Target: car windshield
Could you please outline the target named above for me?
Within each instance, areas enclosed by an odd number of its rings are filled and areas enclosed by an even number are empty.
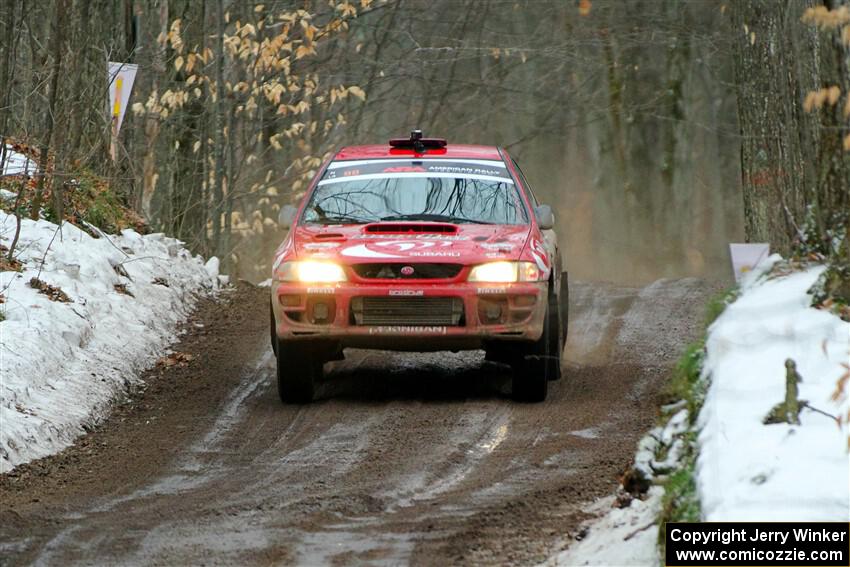
[[[500,162],[457,163],[440,163],[436,160],[413,162],[394,160],[384,160],[380,163],[362,162],[342,162],[331,164],[305,207],[303,222],[325,224],[357,224],[381,221],[410,221],[414,220],[485,224],[524,224],[529,221],[512,179]]]

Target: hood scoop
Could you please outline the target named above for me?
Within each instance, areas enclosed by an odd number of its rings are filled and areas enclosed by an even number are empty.
[[[341,233],[327,232],[319,233],[313,236],[314,240],[344,240],[345,236]]]
[[[384,222],[382,223],[373,223],[368,225],[363,229],[367,233],[415,234],[427,233],[446,234],[456,234],[459,228],[455,225],[446,223],[421,222]]]

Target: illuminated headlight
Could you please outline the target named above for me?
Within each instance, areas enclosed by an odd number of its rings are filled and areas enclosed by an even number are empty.
[[[534,281],[538,281],[540,276],[540,272],[535,264],[531,262],[520,262],[498,261],[476,266],[472,269],[468,278],[469,282],[492,283],[504,283]]]
[[[342,267],[336,264],[328,262],[312,261],[297,261],[293,262],[286,262],[281,265],[279,274],[282,281],[297,281],[307,283],[332,283],[346,281],[346,277]]]

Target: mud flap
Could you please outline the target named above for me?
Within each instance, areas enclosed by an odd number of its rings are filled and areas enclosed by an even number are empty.
[[[562,347],[566,344],[568,334],[569,320],[569,296],[568,273],[565,271],[561,273],[559,296],[559,305],[561,313]]]

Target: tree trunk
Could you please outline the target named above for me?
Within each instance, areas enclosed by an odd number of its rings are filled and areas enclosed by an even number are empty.
[[[843,104],[850,95],[850,80],[847,50],[840,38],[841,29],[818,31],[815,25],[800,20],[808,3],[779,3],[768,0],[748,0],[734,4],[736,37],[736,72],[739,89],[738,103],[742,142],[741,155],[746,234],[749,241],[770,242],[774,251],[790,254],[796,241],[804,242],[807,250],[817,250],[829,256],[850,258],[850,239],[845,244],[846,251],[832,250],[833,239],[846,231],[850,204],[850,156],[843,146],[847,117],[843,116]],[[805,109],[803,102],[809,93],[836,87],[840,89],[841,97]],[[827,0],[823,4],[832,11],[848,3],[840,0]]]
[[[146,149],[143,161],[142,192],[138,210],[150,220],[152,214],[151,203],[156,187],[156,144],[160,131],[160,118],[158,114],[153,112],[147,112],[145,119],[145,145]],[[166,72],[165,56],[166,50],[165,38],[168,31],[169,19],[169,5],[168,0],[160,0],[159,13],[159,37],[152,60],[153,76],[151,88],[151,92],[158,94],[160,76],[165,76]]]
[[[844,151],[843,140],[847,134],[846,121],[840,104],[823,106],[818,116],[818,168],[816,182],[816,204],[819,210],[819,216],[825,224],[821,229],[830,230],[842,224],[847,225],[847,216],[850,211],[850,152]],[[839,31],[818,33],[818,56],[819,88],[838,86],[845,97],[850,97],[850,68],[847,50],[841,39]],[[827,0],[824,5],[833,10],[849,3],[839,0]],[[845,244],[850,247],[850,241]]]
[[[14,57],[15,47],[17,43],[17,35],[14,31],[15,27],[16,0],[6,0],[4,12],[6,20],[4,31],[4,52],[0,69],[0,85],[5,85],[0,95],[0,175],[4,170],[6,159],[6,144],[8,124],[8,109],[12,88],[12,70],[15,61]]]
[[[224,130],[225,126],[224,113],[224,56],[223,39],[225,28],[223,0],[216,0],[216,57],[215,78],[216,88],[215,111],[214,172],[213,211],[212,219],[213,237],[213,250],[217,253],[221,253],[221,231],[222,213],[224,201]]]
[[[800,24],[800,4],[759,0],[748,0],[734,4],[734,23],[739,120],[742,140],[741,149],[742,181],[746,237],[749,242],[770,242],[773,250],[786,254],[790,253],[792,243],[805,216],[807,167],[809,167],[801,137],[811,126],[811,120],[800,112],[801,102],[812,81],[795,72],[796,58],[811,58],[812,46],[807,32]]]
[[[43,140],[40,148],[39,165],[39,179],[30,213],[33,220],[38,220],[43,199],[43,195],[52,140],[54,133],[56,105],[58,97],[59,77],[61,66],[64,23],[67,0],[57,0],[55,7],[55,16],[51,43],[52,63],[48,107],[45,113],[45,123]],[[53,200],[57,221],[61,224],[62,216],[62,192],[61,183],[55,181],[54,175],[53,188]]]
[[[85,121],[84,119],[88,114],[89,101],[84,99],[84,93],[87,79],[88,55],[91,51],[91,39],[90,35],[91,23],[91,0],[80,0],[80,26],[76,44],[77,48],[74,78],[74,84],[72,92],[73,101],[70,122],[70,147],[74,149],[80,148]]]

